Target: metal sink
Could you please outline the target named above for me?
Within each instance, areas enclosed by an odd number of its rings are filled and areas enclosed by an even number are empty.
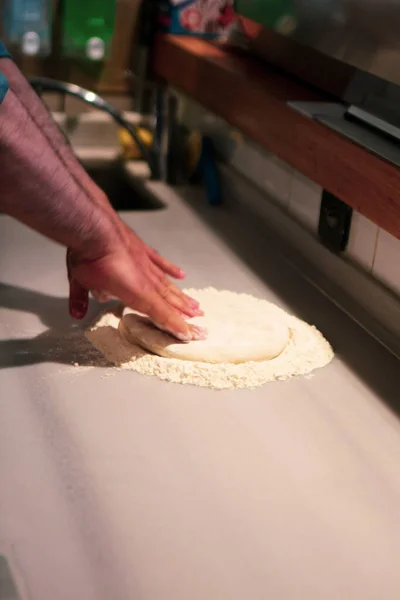
[[[53,120],[57,123],[69,142],[75,155],[90,176],[95,182],[107,195],[113,207],[119,211],[151,211],[164,209],[165,205],[149,193],[145,192],[140,184],[141,179],[146,179],[151,176],[150,169],[145,161],[135,162],[135,168],[126,170],[126,166],[120,156],[121,152],[114,120],[109,115],[95,111],[83,112],[76,116],[70,117],[64,113],[52,113]],[[141,116],[134,113],[124,113],[124,118],[128,124],[136,125],[143,120]]]
[[[123,165],[119,160],[115,162],[93,166],[85,166],[86,170],[90,176],[95,182],[107,195],[113,207],[119,211],[130,211],[134,210],[141,211],[151,211],[164,209],[165,205],[153,196],[137,189],[133,184],[123,167]]]

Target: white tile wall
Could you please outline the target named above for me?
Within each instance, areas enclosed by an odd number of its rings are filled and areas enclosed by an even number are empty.
[[[378,236],[378,226],[356,211],[353,211],[349,242],[347,250],[347,256],[369,272],[372,271],[375,255]]]
[[[243,135],[234,130],[224,121],[209,112],[200,105],[177,93],[180,100],[179,105],[178,119],[190,129],[198,129],[212,136],[216,147],[219,154],[226,163],[231,165],[260,188],[264,190],[276,201],[286,207],[288,206],[291,188],[293,169],[268,151],[245,139]]]
[[[399,240],[387,232],[379,229],[378,240],[373,268],[373,275],[379,279],[396,293],[400,295],[400,240]]]
[[[238,132],[234,130],[225,122],[190,100],[180,95],[181,103],[180,121],[190,128],[197,128],[213,136],[217,150],[223,161],[232,166],[254,184],[287,209],[291,215],[313,233],[317,233],[321,202],[322,188],[284,163],[274,155],[247,140]],[[373,223],[354,210],[346,257],[360,266],[400,295],[400,241],[381,230]],[[353,80],[348,90],[348,99],[362,103],[366,89],[371,89],[370,76],[361,74]],[[388,84],[376,80],[376,94],[382,94]]]
[[[318,226],[320,211],[322,191],[321,187],[300,173],[295,171],[293,178],[289,203],[289,211],[295,218],[312,231],[316,233],[318,230]]]
[[[288,207],[291,191],[293,173],[293,169],[274,155],[266,151],[247,141],[237,143],[230,160],[230,164],[259,187],[267,192],[271,197],[282,205]]]

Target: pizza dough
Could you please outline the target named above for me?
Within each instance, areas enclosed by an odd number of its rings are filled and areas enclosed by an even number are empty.
[[[233,308],[239,304],[247,307],[262,320],[262,314],[274,314],[277,320],[285,322],[290,332],[290,341],[284,350],[275,359],[237,363],[214,363],[183,360],[175,358],[166,358],[148,351],[121,335],[121,330],[126,326],[121,324],[122,316],[122,309],[108,310],[97,319],[86,332],[86,337],[116,369],[128,370],[143,376],[156,377],[165,382],[199,386],[216,390],[239,389],[253,389],[269,382],[283,381],[294,377],[305,376],[309,377],[315,370],[326,366],[332,361],[334,354],[330,344],[315,327],[288,313],[282,309],[263,300],[248,295],[225,291],[221,292],[212,288],[200,291],[195,289],[185,290],[187,294],[201,301],[202,305],[207,311],[209,306],[222,311],[222,323],[231,317]]]
[[[248,296],[208,289],[196,291],[194,296],[199,302],[206,316],[193,318],[189,322],[206,328],[208,332],[207,339],[183,343],[154,326],[148,318],[128,308],[124,310],[119,327],[120,332],[126,340],[160,356],[188,361],[211,363],[228,363],[237,364],[249,362],[270,360],[280,355],[290,342],[290,331],[283,311],[274,305]]]

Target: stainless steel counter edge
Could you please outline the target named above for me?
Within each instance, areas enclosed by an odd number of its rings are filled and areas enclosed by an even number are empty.
[[[310,378],[276,382],[255,390],[216,392],[209,389],[171,384],[130,372],[92,366],[87,347],[70,347],[67,335],[80,329],[68,320],[63,250],[5,216],[0,216],[0,537],[13,551],[13,559],[30,600],[132,600],[188,600],[298,599],[317,600],[378,600],[397,597],[400,586],[398,559],[400,552],[400,446],[398,360],[305,279],[283,256],[272,235],[239,204],[212,210],[193,190],[175,191],[161,184],[147,183],[148,188],[163,201],[165,209],[127,213],[122,216],[149,243],[188,271],[188,287],[212,286],[246,292],[273,301],[307,321],[315,324],[335,347],[336,360]],[[100,309],[93,306],[89,320]]]

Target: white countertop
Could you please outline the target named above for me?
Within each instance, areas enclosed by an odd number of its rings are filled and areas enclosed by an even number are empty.
[[[74,367],[71,363],[86,359],[71,352],[67,343],[62,352],[51,353],[71,324],[67,312],[63,250],[5,216],[0,216],[0,549],[9,557],[27,598],[34,600],[393,600],[400,595],[400,485],[399,362],[288,265],[268,243],[268,236],[246,229],[246,223],[225,209],[204,209],[202,218],[163,184],[154,184],[162,192],[166,210],[128,213],[124,217],[147,241],[188,271],[188,286],[228,288],[268,298],[319,327],[338,353],[334,362],[311,378],[272,383],[253,391],[223,391],[169,384],[133,373],[103,368]],[[223,226],[224,236],[214,234],[206,219]]]

